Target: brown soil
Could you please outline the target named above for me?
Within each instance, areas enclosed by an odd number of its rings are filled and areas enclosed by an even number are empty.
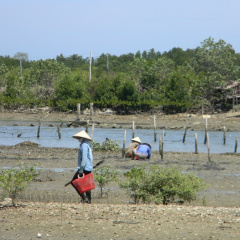
[[[33,239],[37,238],[48,239],[240,239],[240,233],[240,154],[212,154],[210,163],[207,154],[180,153],[166,152],[162,161],[158,152],[153,152],[153,156],[147,164],[155,164],[165,167],[172,165],[180,165],[185,172],[194,172],[198,177],[203,177],[208,185],[207,190],[200,192],[194,202],[181,205],[177,203],[166,205],[154,205],[132,204],[130,199],[116,183],[112,183],[104,189],[104,196],[100,199],[100,190],[98,186],[92,192],[93,197],[92,204],[81,204],[79,197],[72,186],[63,187],[71,179],[76,169],[77,159],[77,149],[50,148],[43,148],[30,142],[26,142],[13,146],[0,146],[0,168],[17,166],[18,161],[30,163],[38,163],[38,167],[42,169],[41,174],[36,180],[30,184],[26,191],[22,194],[17,208],[9,207],[5,201],[0,206],[0,220],[1,224],[0,235],[2,239]],[[48,114],[4,113],[0,113],[0,120],[11,124],[9,120],[34,121],[70,122],[75,120],[76,116],[72,114]],[[122,157],[120,152],[93,152],[95,163],[105,158],[104,165],[124,172],[146,161],[130,160]],[[114,127],[124,124],[131,126],[133,120],[140,126],[150,126],[153,119],[153,116],[131,116],[99,115],[92,118],[102,126],[117,124]],[[204,127],[205,120],[201,116],[180,115],[176,116],[157,116],[157,125],[165,128],[184,127],[187,122],[191,126]],[[225,126],[232,131],[239,130],[239,114],[229,115],[212,115],[208,123],[216,129]]]

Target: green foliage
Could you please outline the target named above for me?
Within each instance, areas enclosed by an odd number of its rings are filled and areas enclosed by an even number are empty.
[[[105,79],[100,80],[97,84],[95,88],[95,90],[94,99],[97,100],[101,101],[103,104],[103,106],[109,104],[112,100],[117,99],[116,96],[113,86],[113,85],[112,81],[108,78],[103,78]]]
[[[92,149],[95,151],[101,151],[101,146],[100,142],[95,142],[97,141],[92,140]]]
[[[97,169],[94,174],[94,177],[98,184],[101,190],[101,197],[103,197],[103,188],[107,185],[112,182],[117,182],[118,180],[119,171],[111,169],[110,168],[109,166],[105,166]]]
[[[239,66],[236,65],[236,60],[237,60],[235,52],[230,44],[226,44],[226,42],[220,39],[218,42],[215,42],[213,38],[210,37],[201,43],[201,47],[197,48],[193,59],[191,65],[195,72],[199,77],[195,79],[194,83],[199,90],[199,96],[202,100],[214,104],[218,97],[215,92],[217,87],[221,87],[230,83],[231,80],[236,80],[239,75]]]
[[[16,69],[13,71],[8,72],[7,76],[6,77],[6,88],[5,95],[11,98],[15,98],[19,96],[20,90],[20,79],[18,75],[18,71]]]
[[[131,81],[124,81],[118,86],[117,91],[117,98],[122,101],[127,101],[132,102],[137,101],[137,95],[138,95],[135,87],[133,82]]]
[[[64,57],[61,53],[60,55],[56,57],[56,60],[60,63],[62,63],[66,66],[72,69],[80,68],[78,67],[80,66],[85,69],[88,69],[89,67],[88,61],[87,59],[83,59],[83,57],[81,56],[76,55],[78,54],[74,54],[68,57]]]
[[[98,142],[92,141],[92,147],[94,151],[118,151],[120,148],[118,142],[114,140],[108,139],[106,139],[103,143],[102,141],[102,145]]]
[[[16,206],[16,202],[15,204],[16,199],[20,192],[22,192],[34,178],[40,174],[39,170],[38,172],[35,166],[29,166],[26,164],[19,165],[20,166],[16,168],[4,169],[0,172],[0,186],[7,194],[12,200],[13,207],[14,206]]]
[[[185,51],[180,48],[178,48],[174,47],[173,49],[168,52],[164,52],[163,55],[169,58],[174,61],[176,65],[184,65],[190,60],[191,60],[194,54],[194,50],[187,49],[187,51]]]
[[[98,108],[113,108],[118,114],[129,114],[133,111],[147,111],[159,108],[166,113],[184,112],[193,109],[197,111],[203,107],[210,106],[213,111],[214,104],[221,103],[221,107],[228,111],[229,101],[223,101],[230,92],[226,91],[225,96],[219,90],[240,78],[240,55],[235,52],[231,45],[221,40],[216,42],[210,37],[202,42],[200,48],[183,50],[177,47],[162,54],[152,49],[148,51],[120,55],[102,54],[96,59],[92,58],[91,73],[91,81],[89,81],[89,58],[84,58],[75,54],[65,58],[62,54],[55,59],[50,59],[35,61],[27,61],[27,53],[16,53],[17,59],[0,56],[0,89],[2,96],[2,105],[11,108],[38,106],[43,106],[47,104],[60,111],[67,111],[76,109],[76,103],[81,103],[82,109],[91,102]],[[21,67],[18,65],[21,58]]]
[[[190,202],[196,199],[196,194],[201,190],[205,189],[206,185],[203,181],[203,179],[198,178],[193,174],[183,174],[181,168],[172,166],[168,168],[162,168],[158,166],[151,166],[150,170],[147,170],[144,165],[143,167],[134,168],[130,171],[124,174],[126,180],[119,184],[123,188],[124,188],[134,201],[137,204],[140,200],[144,202],[151,202],[167,204],[172,201],[177,197],[182,200]]]
[[[133,199],[134,203],[139,203],[140,199],[141,200],[144,202],[146,201],[147,193],[144,188],[145,184],[145,181],[147,177],[147,173],[144,169],[144,167],[136,167],[125,173],[124,174],[127,180],[120,182],[120,187],[126,189],[127,192],[130,196]]]

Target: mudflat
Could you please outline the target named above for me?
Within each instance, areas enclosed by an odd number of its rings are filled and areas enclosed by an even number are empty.
[[[190,114],[185,114],[187,113],[170,115],[162,114],[152,114],[148,113],[129,115],[118,115],[106,112],[95,112],[92,116],[87,112],[78,116],[76,113],[72,113],[50,112],[44,109],[45,110],[33,111],[26,110],[23,112],[19,111],[13,112],[8,111],[0,112],[0,124],[13,124],[13,121],[20,121],[22,125],[30,122],[35,123],[41,121],[41,124],[57,123],[66,124],[74,123],[78,118],[83,124],[87,122],[94,123],[95,127],[118,128],[132,128],[134,121],[135,128],[154,128],[154,117],[155,119],[155,124],[157,129],[183,129],[187,127],[192,130],[205,130],[206,122],[207,120],[207,126],[208,130],[218,131],[222,131],[225,126],[226,131],[239,131],[240,127],[240,112],[234,112],[214,114],[210,115]]]
[[[3,239],[33,239],[37,238],[48,239],[240,239],[240,154],[211,154],[211,162],[206,154],[165,152],[162,160],[158,152],[154,152],[150,160],[146,161],[133,160],[122,157],[121,151],[113,152],[93,151],[94,163],[104,159],[103,166],[109,166],[122,172],[143,164],[167,167],[171,165],[181,166],[186,173],[190,172],[204,178],[209,187],[197,195],[196,201],[180,205],[176,202],[168,205],[142,204],[133,204],[131,198],[115,183],[109,184],[104,190],[104,196],[100,198],[100,190],[98,186],[92,191],[92,204],[82,204],[76,192],[71,185],[64,188],[64,184],[70,180],[76,171],[78,148],[43,148],[32,142],[24,142],[14,146],[0,146],[0,168],[17,166],[19,161],[33,164],[37,163],[42,173],[30,184],[19,200],[17,209],[4,202],[0,203],[0,220],[1,224],[0,235]],[[74,114],[57,113],[44,115],[40,114],[12,113],[0,113],[0,121],[8,121],[13,120],[30,122],[35,121],[71,122],[77,118]],[[136,125],[151,126],[153,117],[149,115],[137,116],[98,115],[93,117],[94,121],[98,122],[100,126],[115,124],[115,127],[125,123],[130,125],[134,120]],[[184,127],[187,123],[191,126],[204,127],[205,120],[200,116],[178,115],[180,116],[156,116],[157,126],[168,129],[176,127]],[[239,130],[239,114],[228,115],[222,116],[212,116],[208,120],[209,128],[212,124],[216,130],[223,126],[232,131]]]

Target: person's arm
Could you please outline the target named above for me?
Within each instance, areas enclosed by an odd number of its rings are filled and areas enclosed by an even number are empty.
[[[83,175],[83,172],[85,168],[87,160],[87,150],[88,152],[87,146],[86,144],[82,144],[79,150],[78,161],[78,171],[77,171],[80,177],[84,176]]]
[[[82,158],[81,165],[78,167],[83,168],[84,171],[87,161],[88,147],[88,145],[83,143],[81,147],[82,149]]]

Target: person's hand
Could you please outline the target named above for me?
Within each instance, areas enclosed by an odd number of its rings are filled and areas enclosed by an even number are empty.
[[[83,177],[83,168],[81,167],[78,171],[79,177]]]

